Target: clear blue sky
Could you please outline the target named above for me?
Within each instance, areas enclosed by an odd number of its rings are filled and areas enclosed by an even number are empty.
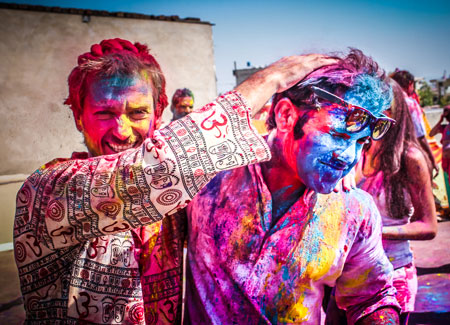
[[[349,46],[359,48],[375,58],[385,70],[392,71],[397,67],[411,71],[415,75],[429,79],[442,77],[445,69],[450,75],[450,0],[409,1],[365,0],[322,0],[312,1],[296,0],[260,1],[230,0],[226,1],[138,0],[118,1],[96,0],[30,0],[10,2],[114,11],[132,12],[159,15],[177,15],[181,18],[196,17],[214,24],[213,29],[214,46],[218,91],[222,92],[233,88],[235,80],[232,74],[233,62],[236,61],[238,68],[244,68],[247,62],[251,62],[252,66],[264,66],[286,55],[311,52],[343,51]]]

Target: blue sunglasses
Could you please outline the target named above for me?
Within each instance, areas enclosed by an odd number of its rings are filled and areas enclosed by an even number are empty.
[[[315,95],[320,98],[340,106],[347,110],[346,121],[346,131],[350,133],[358,132],[364,129],[365,127],[370,126],[371,132],[371,138],[376,141],[381,139],[388,131],[392,125],[397,122],[383,114],[379,117],[376,117],[373,113],[366,109],[349,103],[341,98],[325,90],[315,86],[310,86]]]

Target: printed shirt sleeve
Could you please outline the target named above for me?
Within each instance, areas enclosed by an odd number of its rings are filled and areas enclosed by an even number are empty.
[[[360,208],[363,213],[363,219],[358,231],[354,242],[347,258],[342,274],[338,279],[336,283],[336,300],[339,307],[346,310],[349,324],[353,324],[359,319],[368,315],[378,309],[385,306],[391,306],[400,310],[398,303],[395,297],[396,291],[392,284],[393,278],[393,268],[383,250],[381,237],[382,224],[379,212],[371,197],[364,201],[370,204]]]
[[[128,150],[115,155],[102,156],[81,160],[70,160],[58,163],[50,167],[45,166],[31,175],[22,187],[17,196],[16,217],[14,234],[16,238],[27,233],[52,249],[73,245],[94,237],[121,232],[155,222],[185,207],[196,194],[220,171],[240,167],[270,159],[270,151],[266,143],[251,126],[249,114],[251,110],[241,95],[233,91],[219,97],[213,102],[155,132],[152,138],[146,139],[140,148]]]

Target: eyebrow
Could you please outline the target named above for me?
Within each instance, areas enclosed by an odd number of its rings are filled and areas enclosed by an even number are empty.
[[[113,106],[108,104],[109,103],[101,102],[103,103],[98,102],[93,106],[93,110],[95,111],[110,110],[115,110]]]
[[[150,112],[154,109],[150,106],[142,106],[144,105],[136,106],[138,105],[134,106],[130,106],[127,102],[126,110],[132,110],[130,111],[139,110],[145,110],[146,112]]]

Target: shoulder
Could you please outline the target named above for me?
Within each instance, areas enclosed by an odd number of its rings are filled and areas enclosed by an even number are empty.
[[[415,107],[413,99],[412,99],[405,94],[404,93],[404,97],[405,101],[410,108],[413,107]]]
[[[245,166],[243,167],[237,168],[230,170],[221,171],[210,180],[208,184],[204,187],[196,197],[200,197],[205,195],[214,196],[218,195],[225,191],[231,194],[236,187],[241,187],[252,177],[249,173],[249,166]],[[233,195],[237,195],[234,192]]]
[[[258,182],[254,179],[250,169],[253,166],[247,166],[220,172],[210,180],[208,184],[196,195],[191,200],[187,208],[187,212],[188,216],[199,215],[204,216],[218,213],[219,209],[224,209],[227,211],[238,211],[238,209],[250,201],[254,204],[258,204]]]
[[[328,195],[319,195],[317,204],[314,213],[318,218],[327,220],[327,223],[344,232],[349,240],[365,240],[372,237],[376,230],[381,228],[382,223],[380,215],[371,195],[360,189],[354,189],[348,192],[332,193]]]
[[[341,202],[355,204],[359,205],[363,205],[368,203],[368,201],[373,201],[371,195],[362,189],[357,188],[349,191],[348,192],[340,191],[338,193],[332,192],[329,194],[318,194],[318,202],[327,202],[327,203],[339,201]]]
[[[48,162],[40,167],[39,170],[43,170],[48,169],[73,160],[82,160],[90,158],[87,152],[73,152],[70,158],[56,158]]]
[[[443,125],[441,125],[440,129],[443,134],[443,140],[445,137],[445,141],[446,140],[450,139],[450,122],[449,124]]]
[[[405,165],[408,173],[414,181],[422,178],[426,176],[426,177],[430,177],[430,173],[428,164],[427,160],[422,151],[414,146],[410,146],[406,153]]]
[[[424,155],[420,149],[415,146],[409,146],[406,153],[406,163],[409,164],[417,164],[421,163],[426,162],[426,159]]]
[[[372,215],[374,212],[378,214],[378,210],[371,195],[363,190],[357,188],[352,190],[348,192],[341,191],[337,193],[333,192],[327,195],[318,194],[317,207],[340,207],[341,213],[347,218],[363,218],[368,215]]]
[[[417,108],[421,109],[420,108],[420,106],[418,102],[413,98],[412,98],[405,94],[404,98],[405,98],[406,103],[412,108],[418,109]]]
[[[426,158],[422,151],[418,148],[414,146],[410,146],[406,152],[406,157],[405,162],[408,173],[409,174],[413,177],[414,177],[414,173],[422,172],[429,173],[429,169]]]

